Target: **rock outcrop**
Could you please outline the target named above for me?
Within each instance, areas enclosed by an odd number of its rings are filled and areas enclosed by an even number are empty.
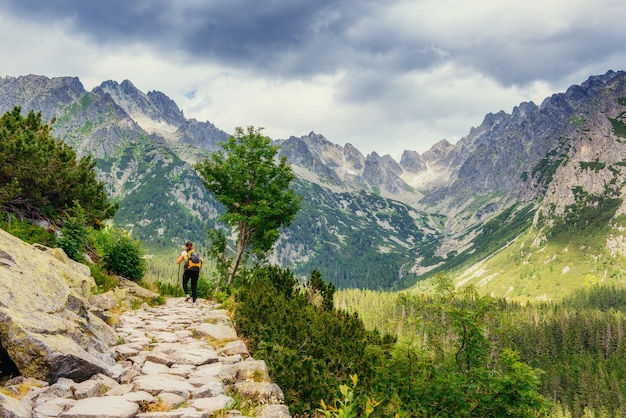
[[[117,342],[117,336],[109,325],[90,310],[88,300],[96,285],[87,266],[71,261],[62,250],[27,244],[0,229],[0,341],[5,362],[12,361],[22,375],[53,383],[60,377],[70,378],[79,382],[99,373],[112,377],[119,375],[120,370],[109,350],[109,345]],[[0,364],[4,370],[7,364]]]

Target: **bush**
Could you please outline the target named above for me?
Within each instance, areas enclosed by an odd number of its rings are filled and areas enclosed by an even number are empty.
[[[84,212],[78,203],[75,201],[75,205],[68,214],[63,226],[61,229],[61,236],[57,242],[58,246],[63,249],[70,258],[78,262],[84,262],[84,253],[88,243],[88,229],[85,221]]]
[[[105,268],[114,273],[133,281],[138,281],[142,279],[146,271],[146,262],[142,257],[142,250],[139,241],[133,239],[126,234],[118,230],[111,230],[112,236],[104,241],[104,252],[102,261]]]

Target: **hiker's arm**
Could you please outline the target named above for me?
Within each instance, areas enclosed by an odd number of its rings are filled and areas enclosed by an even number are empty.
[[[183,261],[185,257],[185,253],[184,252],[180,254],[176,262],[178,264],[179,264]]]

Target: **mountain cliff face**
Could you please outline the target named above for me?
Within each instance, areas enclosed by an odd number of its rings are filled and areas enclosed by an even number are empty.
[[[298,177],[296,188],[304,196],[303,209],[292,226],[283,232],[273,259],[305,276],[314,268],[338,285],[377,288],[405,287],[437,271],[455,271],[494,254],[529,228],[543,226],[538,236],[549,237],[548,228],[563,219],[574,218],[589,208],[615,207],[609,220],[616,219],[626,211],[623,206],[626,171],[625,124],[626,72],[609,72],[545,99],[541,105],[522,103],[509,114],[502,111],[486,115],[483,122],[454,144],[443,140],[422,154],[407,149],[399,161],[373,153],[365,156],[349,143],[342,147],[313,132],[303,137],[277,140],[281,155],[286,155]],[[0,112],[6,112],[16,105],[41,112],[45,119],[55,118],[54,132],[82,153],[93,153],[111,196],[121,202],[115,223],[128,228],[148,246],[174,246],[188,238],[203,243],[205,227],[212,226],[221,209],[203,188],[191,165],[219,148],[228,135],[210,123],[187,119],[177,105],[162,92],[141,92],[129,81],[106,81],[88,93],[76,77],[50,78],[32,75],[0,78]],[[611,241],[619,255],[621,246],[613,231]]]

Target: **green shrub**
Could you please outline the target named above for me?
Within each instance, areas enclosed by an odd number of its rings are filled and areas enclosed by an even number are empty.
[[[125,233],[118,230],[111,230],[112,235],[111,238],[105,241],[104,252],[102,261],[105,268],[114,273],[133,281],[138,281],[142,279],[146,271],[146,263],[142,256],[142,250],[139,241],[134,240]]]
[[[68,213],[67,217],[61,230],[61,236],[57,241],[57,245],[64,250],[68,257],[78,262],[84,262],[84,253],[88,243],[88,230],[85,219],[83,210],[77,202],[75,202],[75,206]]]

